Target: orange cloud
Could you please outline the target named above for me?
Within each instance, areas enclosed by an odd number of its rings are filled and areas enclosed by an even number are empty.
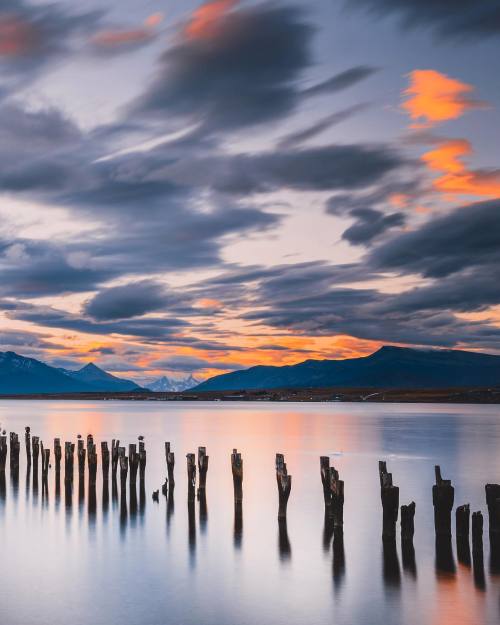
[[[203,39],[213,37],[217,32],[221,21],[230,10],[236,5],[238,0],[213,0],[202,5],[194,11],[185,29],[186,36],[190,39]]]
[[[110,30],[102,31],[94,36],[92,40],[94,45],[102,49],[110,49],[125,46],[144,43],[150,41],[156,37],[154,30],[163,20],[163,14],[157,13],[146,18],[143,26],[139,28],[127,30]]]
[[[15,57],[24,55],[34,50],[38,44],[38,35],[36,30],[32,24],[14,15],[5,15],[0,17],[0,57]]]
[[[485,107],[484,103],[470,98],[469,94],[474,90],[472,86],[447,76],[435,70],[416,70],[410,73],[410,85],[403,93],[406,99],[401,106],[409,115],[413,121],[412,128],[428,128],[442,122],[459,118],[468,110]]]
[[[500,197],[500,170],[485,171],[469,169],[463,159],[473,153],[471,143],[463,139],[444,141],[435,149],[423,154],[422,159],[429,168],[442,174],[433,182],[434,187],[441,192],[452,195],[469,195],[481,197]]]

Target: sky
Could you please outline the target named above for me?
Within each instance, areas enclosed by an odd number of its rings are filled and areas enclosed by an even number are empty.
[[[500,0],[421,0],[196,1],[118,0],[4,0],[0,1],[0,348],[73,369],[92,361],[114,374],[146,382],[165,374],[176,378],[191,373],[201,378],[257,364],[289,365],[310,358],[347,358],[367,355],[385,344],[431,348],[451,348],[500,353],[500,84],[496,62],[500,49]]]

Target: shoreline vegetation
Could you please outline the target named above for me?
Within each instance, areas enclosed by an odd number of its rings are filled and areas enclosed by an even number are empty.
[[[450,403],[473,404],[500,404],[500,387],[489,388],[463,387],[444,389],[344,389],[327,387],[329,388],[305,388],[235,391],[209,391],[157,392],[141,391],[119,392],[65,393],[21,394],[1,394],[0,399],[11,400],[80,400],[103,401],[116,400],[131,401],[211,401],[257,402],[261,401],[284,402],[345,402],[400,403]]]

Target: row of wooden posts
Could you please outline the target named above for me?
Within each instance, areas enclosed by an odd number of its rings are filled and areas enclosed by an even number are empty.
[[[130,444],[126,456],[126,448],[120,445],[120,441],[113,438],[110,451],[107,442],[101,442],[101,459],[103,480],[109,480],[110,466],[112,479],[116,480],[119,466],[121,488],[125,488],[128,476],[130,486],[135,486],[138,473],[141,484],[144,484],[147,457],[143,435],[139,437],[138,445]],[[392,474],[388,472],[386,462],[379,461],[379,472],[382,508],[383,513],[382,538],[387,541],[395,540],[398,516],[400,510],[401,540],[411,542],[414,536],[415,501],[399,507],[399,488],[393,484]],[[344,481],[340,479],[339,473],[330,463],[329,456],[321,456],[320,461],[320,473],[323,490],[325,509],[325,518],[333,524],[334,534],[343,534]],[[76,448],[73,442],[64,442],[64,475],[66,485],[72,485],[74,478],[75,450],[77,458],[79,479],[83,479],[87,460],[90,486],[96,484],[98,456],[93,437],[90,433],[86,439],[86,449],[84,439],[78,434]],[[435,532],[438,539],[452,536],[452,512],[454,504],[454,488],[449,480],[442,479],[440,467],[435,466],[435,481],[432,490]],[[205,447],[199,447],[197,461],[194,453],[187,453],[188,502],[205,497],[209,459]],[[468,540],[471,524],[473,551],[482,549],[483,517],[480,511],[474,512],[471,519],[469,503],[456,508],[456,540]],[[42,468],[42,479],[47,479],[50,465],[50,448],[44,448],[43,443],[38,436],[31,436],[30,427],[25,427],[25,444],[27,463],[37,471],[40,457]],[[493,547],[500,548],[500,484],[486,484],[486,500],[489,516],[489,535]],[[292,476],[288,474],[284,455],[277,453],[276,458],[276,476],[278,492],[278,521],[285,522],[287,515],[287,507],[292,485]],[[241,454],[234,448],[231,457],[235,507],[241,510],[243,499],[243,460]],[[174,473],[175,457],[170,442],[165,442],[165,453],[167,476],[161,490],[165,496],[175,485]],[[11,472],[19,469],[20,442],[17,433],[11,432],[9,436]],[[0,472],[5,471],[8,448],[6,431],[0,435]],[[61,470],[62,454],[61,439],[54,438],[55,471],[58,476]],[[153,492],[153,500],[159,500],[159,490]]]

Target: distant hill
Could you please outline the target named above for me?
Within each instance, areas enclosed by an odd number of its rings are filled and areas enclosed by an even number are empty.
[[[94,365],[88,365],[78,371],[68,371],[52,367],[32,358],[24,357],[13,352],[0,352],[0,395],[17,394],[76,393],[107,391],[121,391],[140,390],[139,386],[132,382],[115,377],[103,371]]]
[[[459,387],[481,387],[500,385],[500,356],[454,350],[426,350],[385,346],[368,357],[340,360],[308,360],[293,366],[258,366],[213,377],[197,386],[196,391],[233,391],[280,388],[310,388],[333,387],[344,388],[429,389]]]
[[[154,382],[148,385],[146,388],[154,392],[181,392],[197,386],[200,382],[191,374],[188,376],[179,380],[167,378],[167,376],[163,376]]]
[[[100,391],[117,392],[124,391],[122,392],[141,389],[135,382],[114,376],[101,369],[93,363],[89,363],[79,370],[73,371],[65,369],[61,369],[62,372],[73,379],[90,386],[95,390]]]

